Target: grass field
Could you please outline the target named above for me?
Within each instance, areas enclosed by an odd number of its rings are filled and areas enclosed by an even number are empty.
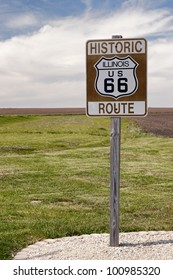
[[[0,123],[0,239],[0,259],[11,259],[16,252],[26,246],[44,238],[53,238],[74,235],[109,232],[109,190],[110,170],[109,166],[110,142],[110,118],[90,118],[78,115],[58,116],[29,116],[0,116]],[[173,138],[159,137],[142,132],[133,120],[122,119],[121,146],[121,184],[120,207],[120,231],[167,230],[173,230],[173,155],[172,151],[173,143]]]

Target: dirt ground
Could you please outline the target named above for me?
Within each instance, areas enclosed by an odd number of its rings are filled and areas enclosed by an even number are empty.
[[[149,132],[154,134],[168,137],[173,138],[173,112],[166,113],[161,113],[157,112],[159,113],[150,113],[145,117],[138,118],[134,118],[138,123],[144,131]]]

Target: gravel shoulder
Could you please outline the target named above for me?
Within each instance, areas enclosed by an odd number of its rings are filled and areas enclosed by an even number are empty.
[[[114,260],[112,259],[121,260],[173,260],[173,231],[152,231],[148,232],[140,232],[120,233],[120,243],[119,247],[109,247],[109,234],[96,234],[76,236],[70,237],[66,237],[55,239],[47,239],[36,243],[27,247],[17,254],[14,258],[16,260]]]

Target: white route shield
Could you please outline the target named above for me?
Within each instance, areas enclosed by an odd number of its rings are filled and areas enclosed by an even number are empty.
[[[101,57],[97,63],[94,66],[96,70],[95,89],[100,95],[105,96],[110,96],[116,99],[117,99],[123,96],[126,96],[134,94],[138,88],[138,80],[136,74],[136,69],[138,65],[138,64],[134,59],[129,56],[122,58],[115,56],[116,57],[109,58]]]

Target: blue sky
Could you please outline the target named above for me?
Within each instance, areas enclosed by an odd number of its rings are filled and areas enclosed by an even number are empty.
[[[114,34],[121,34],[125,38],[132,38],[143,37],[148,40],[148,98],[150,107],[173,107],[173,57],[172,53],[173,47],[173,0],[166,0],[89,0],[0,0],[0,83],[1,87],[0,96],[0,107],[85,107],[86,92],[85,79],[85,44],[88,39],[99,39],[110,38]]]
[[[1,28],[1,38],[4,39],[16,35],[24,34],[27,32],[32,32],[38,28],[40,28],[50,20],[56,20],[62,17],[75,16],[82,15],[86,8],[90,3],[90,1],[86,1],[74,0],[75,1],[67,0],[7,0],[1,0],[0,4]],[[110,9],[110,3],[113,8],[116,3],[122,1],[92,1],[92,9],[96,10],[100,7]],[[28,21],[24,23],[20,26],[16,24],[13,26],[8,24],[9,21],[14,21],[21,18],[25,15],[26,16],[28,15]],[[30,15],[30,22],[29,20]]]

